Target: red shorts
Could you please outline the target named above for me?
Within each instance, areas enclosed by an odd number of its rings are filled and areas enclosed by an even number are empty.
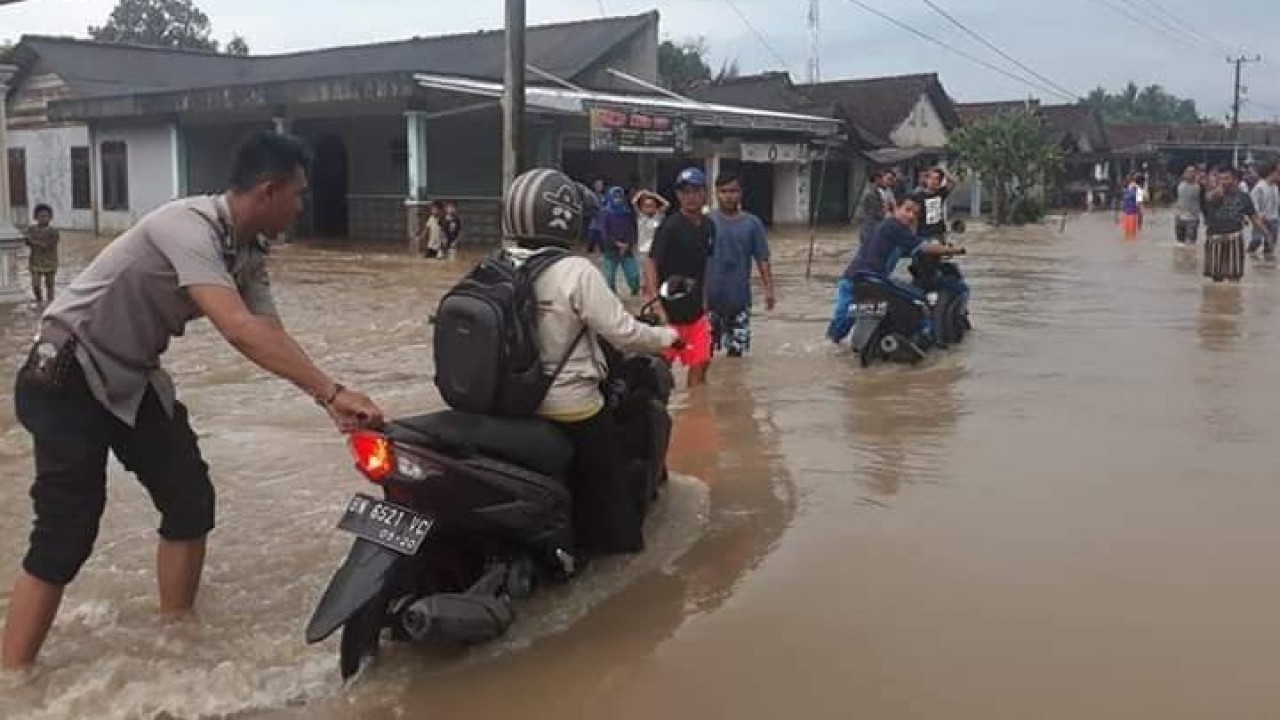
[[[678,361],[687,367],[695,367],[707,364],[712,360],[712,335],[710,321],[708,315],[703,314],[700,318],[687,325],[671,325],[678,333],[684,344],[683,348],[679,350],[669,349],[664,352],[664,357],[670,362]]]

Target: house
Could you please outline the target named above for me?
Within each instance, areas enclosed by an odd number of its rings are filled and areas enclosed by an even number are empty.
[[[1280,123],[1240,123],[1238,139],[1230,127],[1219,124],[1180,124],[1107,122],[1106,127],[1116,165],[1122,172],[1143,172],[1149,176],[1149,184],[1158,190],[1172,188],[1183,168],[1193,164],[1212,166],[1238,165],[1247,166],[1280,159]]]
[[[871,166],[898,167],[907,181],[913,181],[919,169],[944,161],[950,132],[961,124],[953,102],[935,74],[925,74],[848,80],[815,84],[794,84],[787,72],[773,72],[726,80],[695,91],[698,99],[825,116],[840,120],[845,131],[840,143],[825,155],[825,165],[816,165],[814,184],[824,186],[818,201],[817,216],[822,221],[846,221],[866,182]]]
[[[958,115],[966,125],[1009,112],[1030,112],[1041,120],[1047,137],[1063,153],[1063,173],[1055,182],[1056,194],[1048,199],[1055,205],[1092,206],[1096,195],[1107,191],[1114,175],[1109,150],[1106,128],[1099,113],[1093,108],[1077,104],[1044,105],[1037,99],[968,103],[956,105]],[[977,186],[969,185],[969,209],[981,206],[981,193]]]
[[[399,241],[407,237],[422,204],[433,198],[455,199],[468,219],[468,239],[496,239],[501,183],[501,114],[498,101],[503,73],[503,32],[489,31],[265,56],[244,57],[46,37],[24,37],[12,54],[20,69],[10,92],[10,173],[25,181],[26,202],[51,202],[65,225],[103,232],[119,230],[171,197],[221,190],[229,173],[230,149],[254,131],[290,131],[310,141],[315,152],[310,201],[297,230],[301,235]],[[526,40],[528,81],[525,145],[526,163],[562,167],[584,180],[602,176],[615,184],[652,183],[686,165],[713,163],[729,137],[807,148],[810,140],[836,134],[839,124],[829,118],[672,100],[648,89],[657,79],[658,13],[529,27]],[[793,206],[808,188],[796,182],[789,188]],[[596,127],[619,116],[635,125]],[[616,138],[642,125],[622,145]]]

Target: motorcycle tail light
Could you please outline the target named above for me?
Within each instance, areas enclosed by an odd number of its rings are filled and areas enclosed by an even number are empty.
[[[349,448],[357,468],[371,483],[380,484],[396,470],[395,453],[391,442],[382,434],[368,431],[357,431],[349,437]]]

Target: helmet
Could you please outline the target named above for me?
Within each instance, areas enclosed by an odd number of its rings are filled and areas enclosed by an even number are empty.
[[[584,196],[578,184],[562,173],[551,169],[534,169],[520,175],[512,183],[505,197],[502,218],[503,234],[508,237],[532,245],[556,245],[566,247],[581,237],[584,229]]]
[[[707,182],[706,177],[703,171],[695,167],[683,169],[677,177],[675,185],[677,189],[683,187],[689,186],[696,187],[707,187]]]

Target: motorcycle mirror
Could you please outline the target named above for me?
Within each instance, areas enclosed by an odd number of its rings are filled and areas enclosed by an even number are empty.
[[[952,220],[951,227],[951,232],[955,234],[964,234],[966,231],[966,225],[964,221],[960,219]]]

